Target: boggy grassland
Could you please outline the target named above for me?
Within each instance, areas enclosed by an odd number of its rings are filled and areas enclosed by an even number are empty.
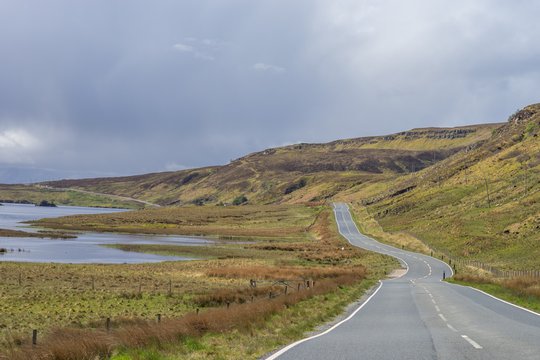
[[[60,228],[187,234],[208,234],[253,240],[202,247],[184,247],[167,245],[129,246],[130,250],[192,255],[204,258],[196,261],[130,265],[1,264],[0,299],[3,359],[89,359],[102,358],[125,359],[254,359],[277,347],[300,337],[305,332],[339,314],[348,303],[357,299],[380,278],[398,264],[394,260],[352,247],[338,235],[331,210],[322,206],[259,206],[255,207],[203,207],[147,210],[140,212],[65,218],[56,221]],[[38,346],[31,347],[31,329],[38,329]],[[106,318],[111,318],[110,329],[106,330]],[[53,226],[52,219],[40,223]],[[256,280],[256,287],[250,286],[250,280]],[[156,322],[159,313],[162,321]]]

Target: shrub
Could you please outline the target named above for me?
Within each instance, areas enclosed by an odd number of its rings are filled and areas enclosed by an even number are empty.
[[[236,197],[233,201],[233,205],[237,206],[246,203],[248,200],[246,196],[244,195],[243,195]]]
[[[307,185],[307,181],[305,179],[301,179],[299,182],[292,184],[289,186],[284,190],[284,194],[289,194],[293,192],[306,186]]]

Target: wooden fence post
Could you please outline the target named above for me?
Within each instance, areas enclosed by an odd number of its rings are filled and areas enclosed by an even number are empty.
[[[106,319],[106,331],[108,332],[110,331],[111,321],[111,320],[108,316]]]
[[[32,345],[35,346],[37,345],[37,334],[38,332],[35,328],[32,332]]]

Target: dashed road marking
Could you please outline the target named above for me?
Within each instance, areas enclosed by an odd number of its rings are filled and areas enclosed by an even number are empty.
[[[441,312],[439,306],[435,305],[435,307],[436,311],[440,313]]]
[[[439,313],[440,314],[438,314],[441,319],[445,322],[447,322],[447,320],[444,315]]]
[[[447,327],[454,332],[458,332],[457,331],[452,325],[447,323]]]
[[[483,349],[483,347],[473,340],[471,339],[466,335],[461,335],[462,337],[463,338],[468,342],[476,349]]]

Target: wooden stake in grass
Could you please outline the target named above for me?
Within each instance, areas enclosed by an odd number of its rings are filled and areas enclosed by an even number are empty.
[[[169,296],[172,296],[172,280],[169,280],[169,288],[168,292]]]
[[[22,281],[22,276],[20,272],[19,271],[18,278],[18,285],[20,288]]]
[[[109,332],[110,330],[111,320],[108,316],[106,319],[106,331]]]
[[[35,346],[37,345],[37,331],[35,328],[32,332],[32,345]]]
[[[157,323],[160,323],[161,321],[161,314],[157,314]]]

